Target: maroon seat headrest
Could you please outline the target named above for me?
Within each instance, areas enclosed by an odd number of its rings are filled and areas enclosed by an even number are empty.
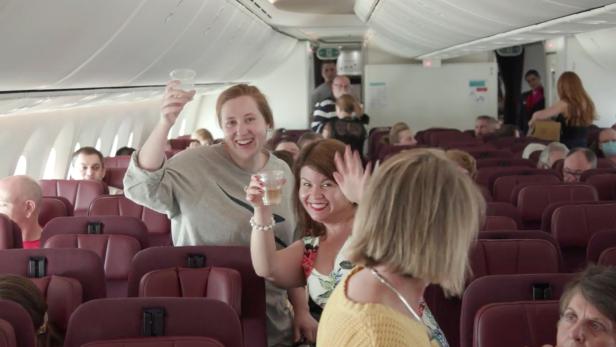
[[[5,215],[0,213],[0,250],[7,249],[18,248],[22,248],[22,238],[20,229],[9,217]]]
[[[607,266],[616,266],[616,247],[612,247],[603,251],[600,256],[598,262],[599,264]]]
[[[41,206],[38,221],[40,226],[44,226],[52,219],[58,217],[64,217],[72,215],[72,207],[69,201],[64,198],[60,197],[43,197],[41,201]]]
[[[7,347],[18,347],[15,332],[12,325],[7,321],[0,319],[0,346]]]
[[[12,301],[0,299],[0,322],[3,322],[0,328],[0,345],[2,345],[2,339],[7,340],[7,346],[11,346],[10,343],[14,343],[13,346],[20,347],[36,347],[32,320],[28,312],[20,305]]]
[[[592,235],[588,243],[587,248],[586,258],[587,262],[592,263],[597,263],[600,256],[602,252],[608,248],[616,247],[616,229],[611,229],[598,232]]]
[[[591,236],[596,232],[609,229],[613,229],[616,224],[616,203],[609,204],[590,204],[568,205],[559,207],[553,212],[552,219],[551,231],[561,247],[586,247]]]
[[[481,159],[477,160],[477,168],[479,169],[487,167],[508,167],[515,166],[533,168],[537,166],[532,161],[527,159],[511,158],[488,158],[486,159]]]
[[[130,162],[131,156],[129,155],[124,155],[126,156],[106,157],[104,159],[104,165],[105,169],[116,168],[128,168]]]
[[[559,184],[555,185],[534,185],[525,187],[521,189],[518,195],[518,201],[517,205],[524,223],[536,223],[539,227],[544,210],[552,203],[564,201],[594,201],[598,200],[598,196],[594,187],[584,184]]]
[[[612,173],[608,173],[604,174],[597,174],[589,176],[584,182],[593,186],[597,189],[599,195],[599,199],[605,201],[616,200],[616,174]]]
[[[83,289],[79,281],[75,279],[61,276],[47,276],[40,278],[29,278],[40,290],[48,305],[48,310],[49,320],[55,324],[59,328],[66,331],[70,317],[75,310],[83,301]]]
[[[163,319],[161,323],[162,327],[158,332],[167,337],[208,337],[220,342],[224,347],[242,347],[244,336],[239,319],[235,311],[228,305],[220,301],[206,298],[117,298],[90,301],[79,306],[71,318],[65,341],[65,347],[81,347],[87,343],[123,339],[143,338],[144,325],[143,318],[145,314],[144,309],[155,308],[162,313]],[[149,314],[149,319],[156,320],[156,316]],[[96,323],[96,330],[92,327]]]
[[[555,344],[557,329],[557,323],[560,318],[558,301],[547,301],[543,302],[531,301],[524,302],[496,303],[487,305],[480,309],[475,318],[473,347],[489,347],[496,346],[505,347],[536,346],[551,345]]]
[[[520,229],[522,225],[520,214],[518,210],[515,206],[510,203],[504,202],[488,202],[486,206],[486,216],[505,216],[509,217],[515,221],[518,226],[517,230]]]
[[[114,196],[101,196],[95,199],[90,206],[89,213],[90,216],[124,216],[137,218],[143,221],[147,228],[149,234],[166,234],[170,233],[170,221],[165,214],[160,213],[140,205],[121,195]]]
[[[172,346],[177,347],[225,347],[220,341],[206,337],[154,337],[152,338],[141,338],[121,339],[117,339],[106,341],[98,341],[86,343],[81,347],[142,347],[146,346],[151,347],[168,347]]]
[[[103,180],[108,186],[116,188],[123,189],[123,181],[127,168],[107,168],[105,174],[105,176]]]
[[[503,216],[486,216],[485,222],[480,231],[509,230],[517,230],[517,223],[511,217]]]
[[[545,185],[558,184],[562,181],[557,177],[553,175],[511,175],[509,176],[502,176],[497,178],[494,183],[493,190],[493,196],[495,201],[497,201],[517,203],[517,196],[520,190],[519,186],[540,184]]]
[[[67,199],[74,208],[73,215],[78,216],[82,216],[86,215],[90,204],[96,197],[107,193],[107,188],[105,183],[91,180],[39,180],[44,196],[59,196]]]
[[[141,278],[139,292],[139,297],[205,297],[219,300],[228,304],[235,310],[239,317],[241,317],[241,308],[242,290],[241,275],[237,270],[219,267],[208,267],[204,268],[171,268],[152,271],[146,274]]]

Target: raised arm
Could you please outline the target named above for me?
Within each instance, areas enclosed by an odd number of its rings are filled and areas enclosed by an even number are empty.
[[[535,121],[540,120],[545,120],[558,115],[565,112],[567,107],[566,103],[560,100],[554,104],[546,109],[534,112],[530,121],[529,120],[529,125],[532,125]]]
[[[336,172],[332,175],[342,192],[348,200],[354,203],[358,203],[361,201],[362,197],[372,173],[372,164],[370,163],[364,168],[358,152],[351,150],[350,146],[346,146],[344,155],[341,155],[336,151],[334,159],[336,167]]]
[[[271,207],[263,205],[264,186],[257,175],[253,175],[250,184],[246,189],[246,199],[254,206],[254,214],[251,220],[252,229],[250,246],[252,263],[256,274],[269,280],[279,287],[286,288],[293,288],[305,285],[305,280],[302,273],[303,243],[301,240],[295,242],[288,247],[280,250],[276,249],[275,237],[273,229],[274,223]]]
[[[164,153],[169,131],[176,121],[180,113],[186,104],[191,101],[195,94],[195,90],[188,92],[177,88],[180,81],[171,81],[167,83],[161,109],[161,118],[140,150],[138,154],[138,163],[141,168],[148,171],[154,171],[158,169],[162,166],[164,159]]]

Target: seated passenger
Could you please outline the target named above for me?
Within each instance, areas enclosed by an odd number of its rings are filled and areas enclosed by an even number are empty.
[[[42,190],[39,184],[34,180],[27,176],[10,176],[5,178],[0,179],[0,212],[8,216],[12,221],[18,225],[21,230],[23,248],[28,249],[35,249],[40,248],[40,240],[42,232],[42,228],[39,224],[38,219],[42,201]]]
[[[198,141],[201,146],[208,146],[213,144],[214,140],[212,135],[211,132],[204,128],[199,128],[192,133],[191,138],[191,139],[196,140]]]
[[[597,158],[595,153],[589,149],[585,148],[576,148],[569,153],[565,159],[563,169],[563,178],[565,182],[570,183],[579,182],[582,174],[586,171],[597,167]]]
[[[602,130],[599,134],[598,141],[599,149],[602,153],[604,157],[608,159],[616,166],[616,130],[611,128],[607,128]]]
[[[471,178],[475,178],[477,171],[477,166],[475,158],[468,153],[461,150],[453,150],[447,150],[445,153],[448,158],[457,164],[460,170],[466,174],[468,174]]]
[[[93,180],[102,182],[106,172],[102,153],[95,148],[86,146],[81,148],[74,152],[72,156],[70,178],[77,180]],[[114,195],[118,195],[123,193],[120,188],[108,186],[109,194]]]
[[[398,122],[393,125],[390,131],[388,136],[389,144],[394,145],[416,145],[417,143],[413,133],[407,124],[403,122]]]
[[[355,115],[357,101],[353,96],[346,94],[339,97],[336,101],[336,116],[327,121],[323,128],[322,134],[325,139],[330,138],[339,140],[346,144],[350,145],[353,150],[362,153],[363,149],[363,144],[365,140],[367,132],[362,121],[358,119]]]
[[[135,150],[134,148],[125,146],[120,148],[116,151],[115,156],[127,156],[132,154]]]
[[[12,301],[24,308],[31,318],[36,338],[35,345],[38,347],[59,347],[63,346],[63,336],[56,327],[52,323],[48,321],[48,308],[44,298],[38,288],[29,280],[23,277],[4,274],[0,276],[0,299],[5,300]]]
[[[297,144],[301,151],[301,149],[302,149],[309,144],[318,140],[323,139],[323,135],[310,131],[305,133],[298,139]]]
[[[294,161],[298,157],[300,150],[300,149],[296,143],[285,137],[283,137],[279,143],[276,146],[274,150],[277,151],[286,151],[291,153],[293,157]]]
[[[592,347],[611,347],[616,346],[616,267],[589,266],[585,271],[581,273],[568,285],[560,299],[560,319],[558,323],[557,338],[557,347],[579,346]],[[552,347],[547,345],[543,347]]]
[[[524,149],[522,153],[522,158],[525,159],[530,159],[531,155],[535,152],[540,152],[544,150],[547,146],[541,143],[529,143]]]
[[[510,124],[502,124],[493,134],[494,138],[511,137],[519,138],[520,136],[520,132],[517,126]]]
[[[486,115],[481,115],[476,118],[475,127],[475,137],[482,139],[490,135],[495,133],[499,128],[499,124],[498,120],[493,117]]]
[[[568,153],[569,153],[569,149],[563,144],[558,142],[552,142],[544,148],[541,154],[537,163],[537,168],[542,169],[551,169],[556,161],[561,159],[565,159]]]
[[[336,140],[323,140],[309,145],[303,149],[295,166],[294,206],[298,217],[298,227],[305,238],[282,250],[276,250],[274,236],[267,225],[272,218],[271,209],[262,203],[263,191],[258,175],[252,177],[246,198],[255,208],[251,241],[251,255],[256,273],[280,286],[288,288],[307,285],[311,306],[310,313],[318,320],[324,307],[333,291],[345,274],[349,273],[353,265],[346,256],[344,250],[351,233],[357,203],[361,197],[363,188],[370,175],[370,164],[364,172],[358,153],[352,154],[348,147]],[[422,317],[434,330],[434,334],[444,338],[427,306]],[[325,344],[330,347],[336,344]]]
[[[454,163],[447,159],[444,153],[438,150],[418,149],[403,152],[389,159],[375,172],[359,205],[346,255],[357,266],[347,275],[330,296],[320,321],[317,346],[385,346],[389,347],[408,346],[436,346],[443,337],[432,330],[434,322],[426,322],[422,317],[423,308],[422,299],[426,287],[430,284],[437,284],[451,294],[460,295],[464,288],[466,275],[469,265],[469,250],[476,237],[485,208],[483,197],[470,177],[461,173]]]

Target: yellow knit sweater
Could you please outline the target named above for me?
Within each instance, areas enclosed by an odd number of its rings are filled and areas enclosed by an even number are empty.
[[[357,266],[336,288],[327,302],[319,323],[317,342],[317,347],[343,347],[347,346],[360,347],[397,347],[402,346],[425,347],[436,347],[437,343],[431,344],[429,338],[427,329],[422,323],[412,319],[385,305],[370,303],[360,303],[354,302],[347,298],[346,291],[349,278],[362,269]]]

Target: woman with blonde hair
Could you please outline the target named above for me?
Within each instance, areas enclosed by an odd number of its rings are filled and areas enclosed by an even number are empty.
[[[394,145],[416,145],[417,142],[412,131],[408,125],[404,122],[397,122],[391,127],[388,138],[389,140],[389,144]]]
[[[48,308],[44,298],[38,288],[29,280],[20,276],[10,275],[0,275],[0,299],[15,302],[24,308],[31,318],[36,337],[36,347],[59,347],[63,345],[63,337],[58,328],[48,321]]]
[[[477,171],[477,166],[475,158],[467,152],[461,150],[453,149],[445,152],[446,156],[451,160],[456,163],[461,171],[467,174],[472,178],[475,178]]]
[[[428,284],[438,284],[449,293],[458,295],[462,293],[469,264],[468,253],[478,231],[485,207],[481,194],[469,176],[462,173],[440,150],[420,149],[403,152],[389,159],[375,173],[368,184],[366,192],[358,208],[347,253],[349,260],[358,265],[333,292],[320,320],[317,344],[321,346],[436,346],[440,343],[428,325],[421,319],[423,294]]]
[[[568,148],[587,147],[587,140],[588,128],[596,117],[595,105],[590,97],[585,90],[581,80],[575,72],[570,71],[566,71],[559,78],[557,84],[557,89],[560,100],[551,106],[543,110],[534,113],[529,123],[529,127],[533,125],[536,120],[545,120],[557,116],[556,121],[561,123],[561,133],[560,142],[565,144]]]

